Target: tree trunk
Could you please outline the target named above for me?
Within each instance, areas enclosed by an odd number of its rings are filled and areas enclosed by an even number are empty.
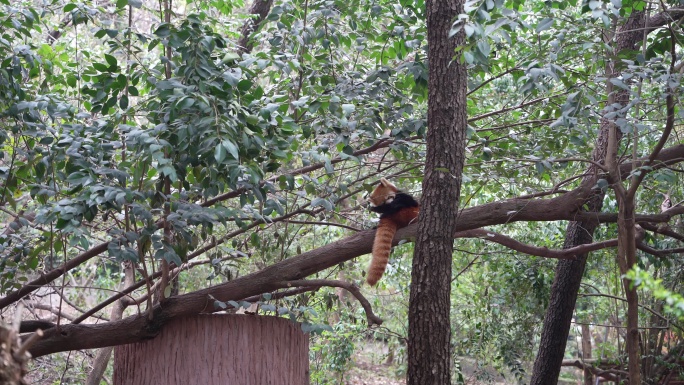
[[[112,355],[114,348],[112,347],[105,347],[100,350],[93,362],[93,367],[88,375],[85,385],[99,385],[103,377]],[[115,305],[111,308],[110,321],[116,321],[121,320],[124,312],[128,305],[135,303],[130,297],[124,297],[115,302]],[[134,284],[135,274],[133,262],[127,261],[122,264],[125,273],[124,280],[124,287],[129,287]]]
[[[619,269],[621,274],[626,274],[636,263],[635,205],[634,198],[631,194],[624,194],[624,188],[620,193],[616,187],[616,192],[618,196],[618,257],[617,255]],[[633,282],[629,279],[623,277],[622,281],[627,303],[627,315],[626,324],[627,328],[626,339],[626,346],[628,358],[629,385],[641,385],[640,352],[640,342],[638,326],[638,294]]]
[[[545,317],[538,354],[535,361],[530,385],[548,385],[557,384],[578,292],[586,263],[587,254],[582,254],[572,261],[563,260],[558,262],[554,281],[551,291],[551,296]],[[625,23],[619,28],[614,45],[616,53],[628,49],[634,50],[644,35],[645,12],[633,12]],[[597,222],[570,222],[567,228],[564,249],[592,242],[594,232],[598,224]],[[613,120],[602,119],[599,135],[592,156],[594,161],[605,164],[608,145],[608,132],[614,125]],[[613,93],[611,82],[607,82],[607,93],[610,99],[625,107],[631,98],[628,90],[620,90]],[[586,201],[587,210],[593,212],[601,211],[604,194],[598,192]],[[596,169],[592,165],[582,183],[593,186],[597,179]],[[615,63],[609,63],[606,71],[608,77],[618,77],[621,73],[615,70]]]
[[[259,316],[225,315],[201,315],[172,320],[163,330],[157,338],[139,343],[119,346],[115,348],[114,385],[136,385],[159,384],[175,385],[188,384],[217,385],[231,384],[252,385],[297,385],[309,383],[308,336],[301,331],[299,325],[283,318]]]
[[[592,358],[592,352],[591,333],[589,325],[585,324],[581,324],[582,342],[582,361],[586,362]],[[590,369],[585,368],[583,371],[584,385],[595,385],[593,375]]]
[[[557,263],[556,274],[551,291],[551,296],[544,320],[541,337],[539,351],[534,364],[531,385],[548,385],[557,383],[564,354],[570,327],[581,279],[585,268],[587,254],[582,254],[575,260],[562,260]],[[593,238],[593,233],[598,223],[571,222],[567,228],[564,249],[591,242]],[[602,204],[603,194],[599,194],[591,201],[600,208]],[[589,210],[594,211],[592,206]]]
[[[453,37],[448,38],[452,24],[463,10],[463,0],[426,1],[427,11],[428,43],[429,61],[427,151],[423,187],[422,203],[413,262],[409,312],[408,365],[407,385],[449,384],[451,375],[450,326],[450,297],[453,239],[457,215],[464,155],[466,124],[466,70],[455,51],[456,47],[464,43],[463,29]]]

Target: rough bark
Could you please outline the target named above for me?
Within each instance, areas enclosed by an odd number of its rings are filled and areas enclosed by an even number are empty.
[[[0,384],[13,385],[25,385],[28,383],[23,379],[27,371],[27,366],[30,356],[29,357],[23,349],[21,354],[17,354],[21,348],[21,342],[19,338],[18,326],[6,325],[0,322]]]
[[[557,384],[577,297],[588,254],[583,254],[573,261],[563,260],[558,262],[550,299],[544,321],[538,354],[534,364],[531,385],[540,385]],[[635,49],[637,44],[643,38],[645,18],[644,12],[634,12],[616,34],[615,49],[616,53],[626,49]],[[567,226],[564,248],[569,248],[592,242],[595,229],[599,223],[595,221],[573,221]],[[612,120],[602,119],[599,133],[592,157],[594,161],[605,164],[608,147],[609,132],[615,126]],[[597,192],[586,200],[587,211],[597,212],[601,210],[604,193]],[[629,103],[630,95],[627,90],[621,90],[609,97],[624,107]],[[594,185],[597,179],[596,169],[591,167],[581,185],[588,187]],[[614,62],[607,67],[608,77],[614,77],[619,75],[614,69]],[[608,81],[607,94],[611,93],[612,89]]]
[[[463,2],[458,0],[426,1],[427,9],[428,46],[429,57],[427,150],[424,173],[422,202],[413,261],[409,309],[408,362],[407,385],[450,384],[451,371],[450,330],[450,292],[453,239],[457,217],[464,157],[466,123],[466,87],[467,81],[465,65],[461,63],[455,51],[456,47],[464,44],[464,31],[449,38],[452,23],[463,10]]]
[[[254,31],[256,31],[263,22],[270,11],[273,4],[273,0],[254,0],[249,12],[254,17],[250,19],[242,26],[241,37],[238,42],[238,53],[241,55],[245,53],[249,53],[252,51],[254,44],[251,38]]]
[[[116,347],[115,352],[114,385],[136,385],[159,384],[177,385],[194,384],[212,385],[234,384],[259,385],[263,384],[282,385],[303,385],[309,383],[308,337],[297,324],[284,318],[240,315],[204,315],[177,319],[171,322],[158,339]]]

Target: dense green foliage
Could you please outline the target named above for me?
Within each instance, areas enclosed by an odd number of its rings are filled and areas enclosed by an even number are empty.
[[[100,243],[109,242],[107,251],[47,287],[42,295],[60,295],[74,303],[69,311],[87,310],[119,289],[125,260],[137,264],[136,281],[157,270],[156,262],[190,263],[180,277],[181,293],[230,280],[374,225],[375,217],[362,207],[364,196],[381,175],[419,196],[426,126],[427,71],[426,32],[423,1],[333,0],[277,1],[254,37],[255,50],[240,56],[236,45],[242,24],[249,20],[242,0],[174,4],[170,23],[164,22],[163,4],[126,0],[109,3],[52,0],[41,3],[0,0],[0,219],[6,225],[0,236],[0,291],[5,295]],[[649,5],[638,0],[536,2],[490,0],[468,3],[467,16],[453,26],[465,29],[470,44],[454,56],[468,64],[469,77],[467,165],[464,172],[463,203],[464,208],[529,194],[552,195],[576,187],[592,153],[601,117],[614,118],[625,136],[619,152],[626,160],[649,155],[665,124],[665,95],[669,88],[681,91],[679,73],[670,73],[671,46],[670,31],[664,27],[648,35],[641,52],[618,52],[622,76],[608,80],[617,89],[631,89],[633,99],[624,112],[606,102],[606,65],[614,53],[604,37],[614,24]],[[455,381],[470,376],[489,381],[498,373],[523,381],[529,373],[553,276],[554,260],[525,255],[485,241],[464,239],[455,242],[452,305],[454,359],[476,370],[454,373]],[[365,329],[365,314],[353,298],[325,289],[277,301],[261,298],[262,311],[303,321],[312,337],[312,383],[336,383],[348,369],[354,348],[368,339],[382,340],[391,351],[398,375],[403,372],[412,245],[397,246],[379,288],[363,288],[377,314],[386,321],[382,328]],[[623,317],[622,290],[612,248],[592,253],[576,312],[576,323],[591,323],[597,336],[594,356],[616,361],[622,358],[619,326]],[[643,309],[643,327],[667,325],[671,347],[682,343],[682,257],[678,252],[664,257],[641,253],[634,283],[644,285],[641,302],[668,322]],[[681,168],[669,166],[650,173],[637,199],[639,213],[658,213],[666,197],[674,206],[682,201]],[[523,222],[491,228],[526,244],[561,249],[566,222]],[[368,257],[319,273],[318,279],[336,277],[361,284]],[[677,240],[647,231],[645,242],[657,250],[678,248]],[[675,128],[667,146],[681,142],[681,110],[678,102]],[[615,225],[601,227],[596,240],[616,238]],[[608,194],[603,211],[617,212],[615,199]],[[681,219],[669,223],[673,231],[682,233]],[[682,32],[677,25],[673,29],[678,51]],[[567,355],[575,358],[580,347],[569,344]],[[225,309],[247,305],[218,303]],[[378,151],[363,150],[381,141]],[[84,376],[75,372],[74,383]]]

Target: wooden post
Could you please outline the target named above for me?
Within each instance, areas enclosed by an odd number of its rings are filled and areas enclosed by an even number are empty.
[[[192,384],[213,385],[296,385],[309,383],[308,335],[301,331],[300,325],[283,318],[247,315],[200,315],[173,320],[168,323],[157,337],[148,341],[115,347],[114,385],[140,385],[155,384],[178,385]]]

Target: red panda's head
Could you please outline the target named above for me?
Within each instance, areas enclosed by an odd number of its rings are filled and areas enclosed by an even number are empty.
[[[378,185],[369,196],[369,200],[372,207],[377,207],[382,205],[391,203],[394,199],[399,189],[385,178],[381,178]]]

